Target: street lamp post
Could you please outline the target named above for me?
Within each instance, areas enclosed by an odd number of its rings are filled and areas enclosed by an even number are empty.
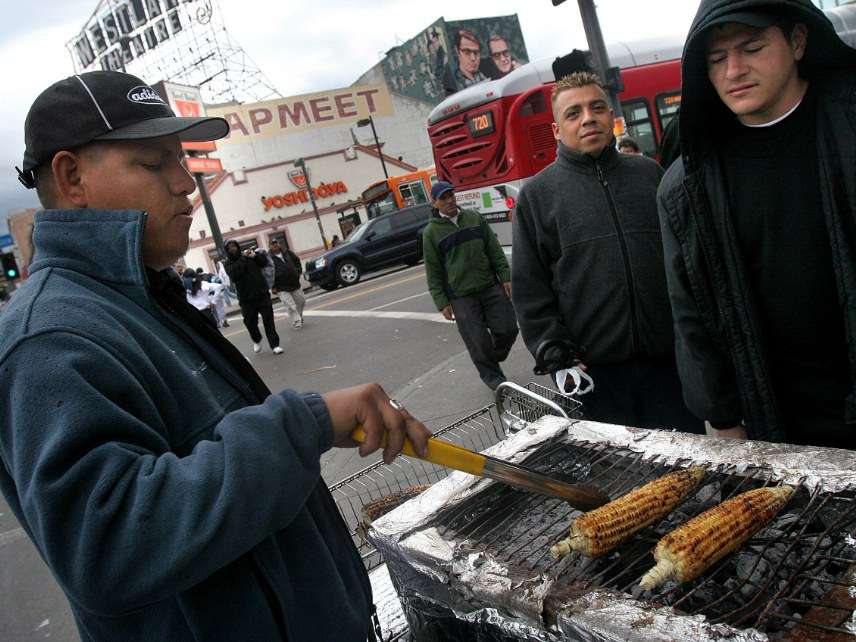
[[[370,125],[376,146],[385,177],[389,179],[389,174],[388,174],[384,159],[372,116],[371,115],[367,118],[358,120],[356,125],[359,127]]]
[[[305,160],[301,157],[294,161],[294,165],[302,170],[309,196],[317,223],[324,247],[328,250],[329,246],[324,231],[310,182],[309,173],[306,167]]]

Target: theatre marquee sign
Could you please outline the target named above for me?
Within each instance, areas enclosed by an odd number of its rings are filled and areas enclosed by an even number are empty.
[[[154,50],[191,26],[191,22],[207,23],[211,17],[211,4],[202,0],[102,0],[80,33],[67,43],[77,72],[90,71],[95,69],[122,70],[134,60]]]

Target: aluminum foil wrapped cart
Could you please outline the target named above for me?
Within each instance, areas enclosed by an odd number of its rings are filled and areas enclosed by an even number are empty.
[[[677,468],[699,465],[706,469],[705,477],[690,497],[662,521],[645,529],[604,557],[588,558],[574,552],[557,561],[549,553],[550,546],[567,535],[571,521],[580,514],[561,500],[543,497],[456,472],[372,523],[367,536],[386,563],[414,640],[454,642],[497,642],[510,640],[626,642],[630,641],[759,642],[769,640],[856,641],[856,451],[719,439],[666,431],[652,431],[547,416],[534,422],[514,426],[521,429],[486,452],[565,479],[596,484],[613,498]],[[651,553],[659,538],[697,514],[745,490],[782,482],[798,488],[781,512],[734,553],[723,558],[695,580],[681,584],[669,582],[650,592],[641,591],[638,580],[655,563]]]

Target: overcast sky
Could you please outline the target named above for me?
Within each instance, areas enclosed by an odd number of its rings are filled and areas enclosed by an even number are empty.
[[[385,51],[417,34],[439,17],[454,20],[518,13],[530,60],[555,57],[586,45],[576,1],[570,0],[555,8],[549,0],[438,0],[423,2],[412,0],[316,0],[300,3],[277,0],[219,0],[218,4],[232,38],[245,50],[283,96],[299,94],[346,86],[379,61]],[[6,12],[0,24],[0,75],[6,84],[0,104],[0,233],[5,232],[5,217],[11,212],[38,205],[33,191],[24,189],[17,181],[14,166],[20,164],[24,146],[22,125],[33,98],[51,83],[74,73],[65,43],[79,31],[98,5],[97,0],[40,0],[37,11],[22,8]],[[605,41],[664,35],[685,35],[698,5],[698,0],[599,0],[598,12]]]

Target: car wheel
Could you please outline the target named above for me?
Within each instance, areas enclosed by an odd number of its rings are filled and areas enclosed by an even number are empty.
[[[358,283],[361,277],[361,271],[359,265],[352,260],[345,260],[336,267],[336,273],[339,283],[344,286],[348,286]]]
[[[338,286],[338,283],[325,283],[320,285],[321,288],[326,291],[331,291],[335,290]]]

